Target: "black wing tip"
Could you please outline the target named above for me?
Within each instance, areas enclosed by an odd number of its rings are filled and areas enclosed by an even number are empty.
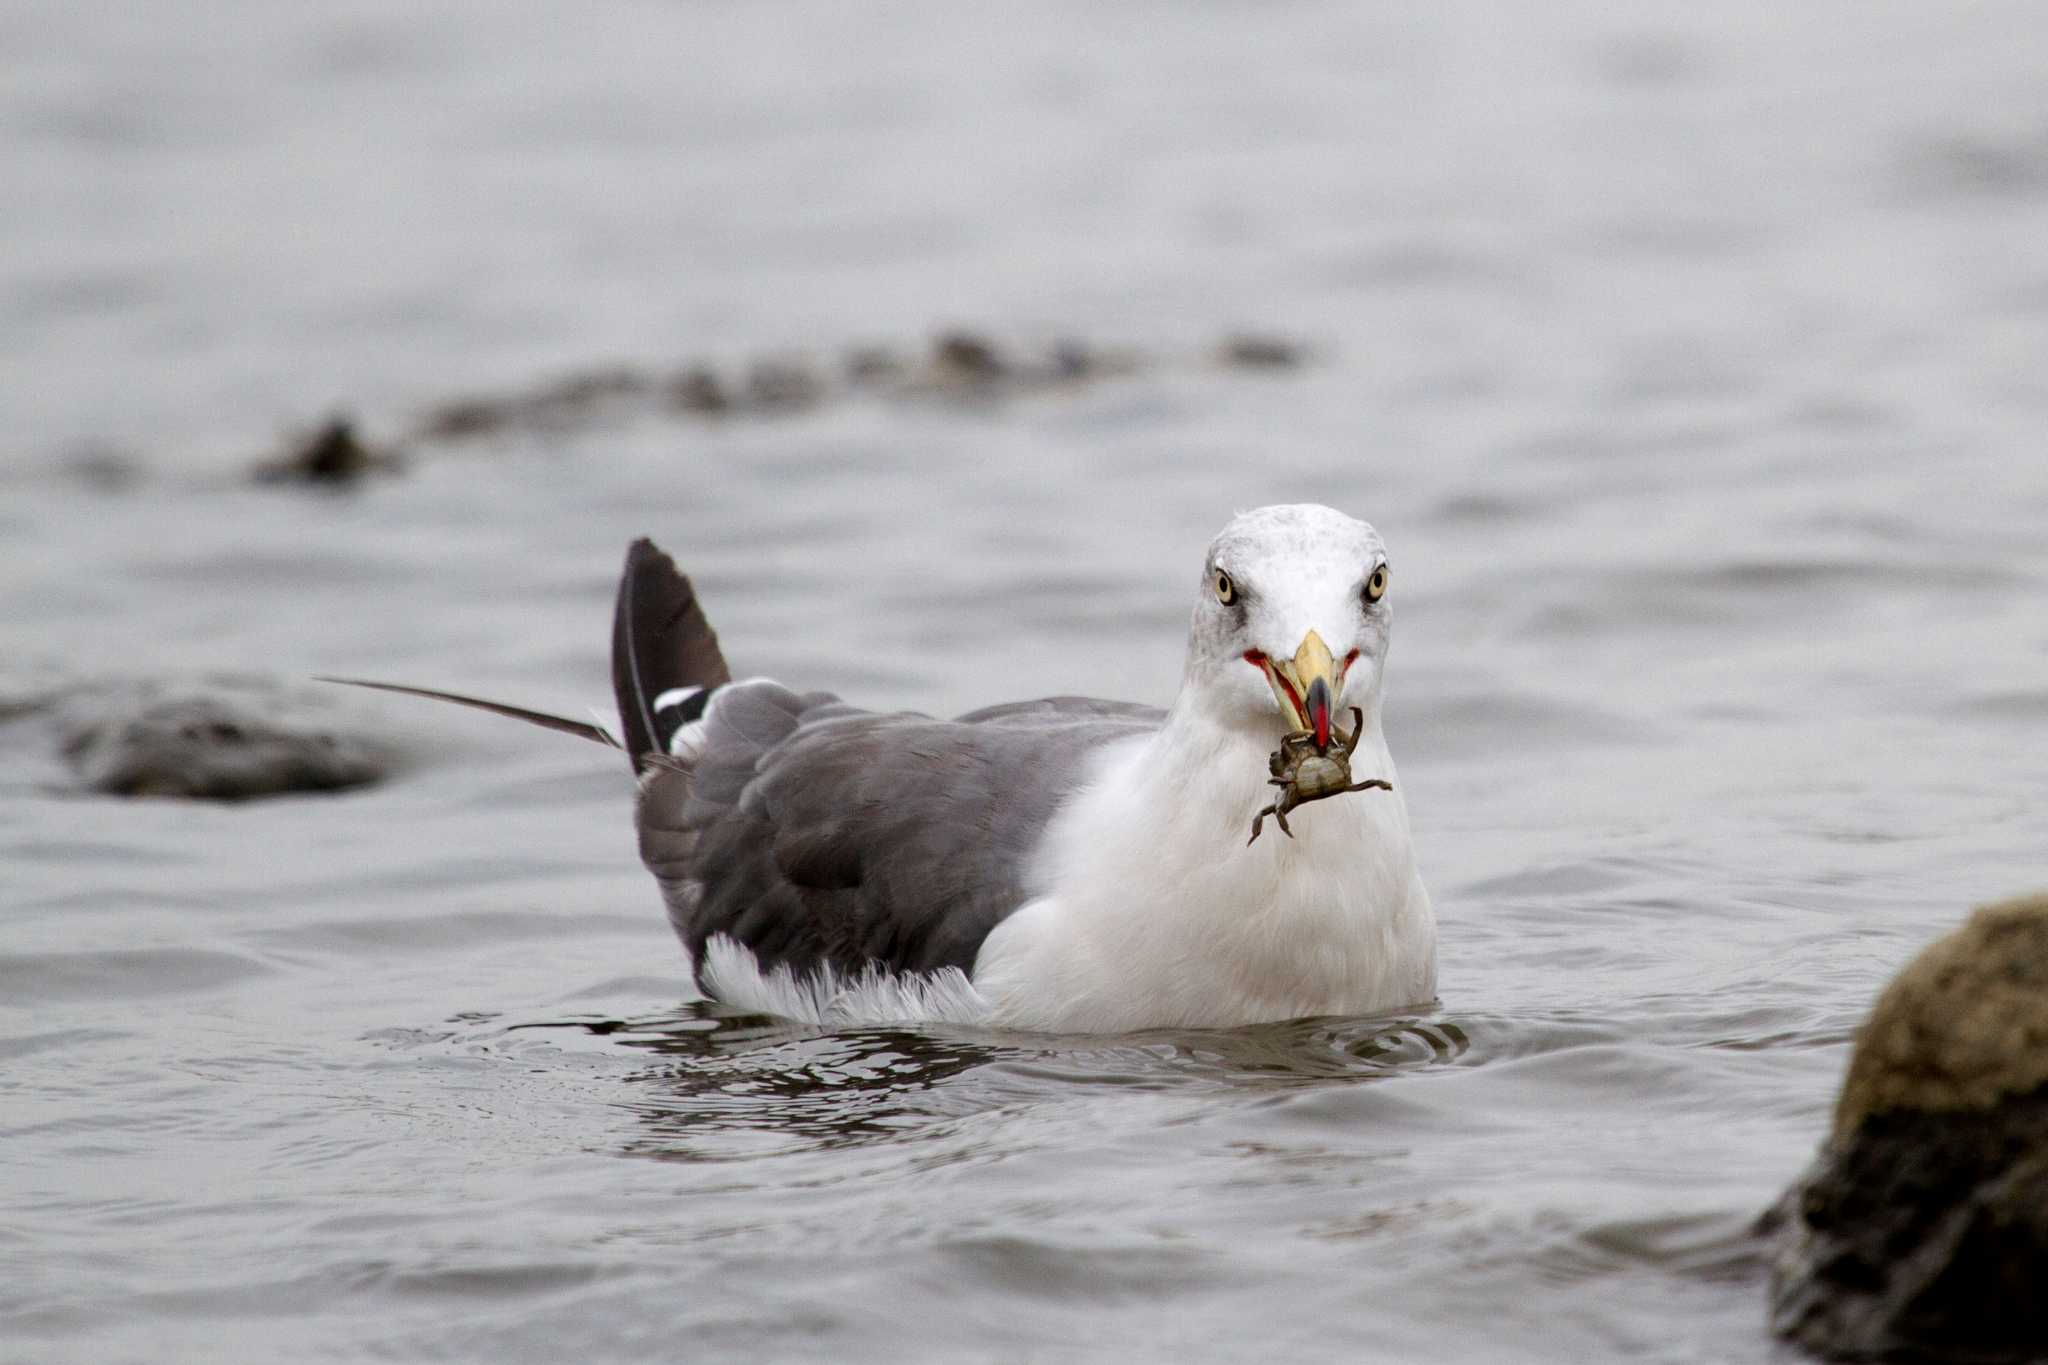
[[[634,539],[628,547],[623,571],[628,575],[653,567],[664,568],[671,574],[681,577],[673,558],[664,551],[649,537],[644,536]]]
[[[613,626],[613,683],[629,757],[637,771],[644,770],[653,755],[666,754],[670,740],[681,726],[700,717],[711,693],[731,676],[691,581],[652,539],[642,536],[629,543],[620,579]],[[657,706],[656,701],[681,688],[690,694],[668,705]]]

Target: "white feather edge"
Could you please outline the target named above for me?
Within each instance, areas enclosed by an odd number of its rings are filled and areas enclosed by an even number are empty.
[[[846,977],[828,965],[799,975],[786,963],[764,974],[754,953],[731,936],[720,934],[709,938],[697,976],[704,993],[726,1005],[817,1025],[833,1027],[938,1022],[960,1024],[985,1023],[990,1013],[989,1003],[960,969],[949,966],[933,973],[893,973],[872,964],[856,975]]]

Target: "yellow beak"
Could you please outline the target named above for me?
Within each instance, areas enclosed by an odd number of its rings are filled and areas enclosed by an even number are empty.
[[[1292,730],[1312,732],[1319,751],[1328,748],[1332,734],[1332,712],[1342,679],[1336,661],[1318,632],[1308,631],[1291,661],[1263,660],[1268,682]]]

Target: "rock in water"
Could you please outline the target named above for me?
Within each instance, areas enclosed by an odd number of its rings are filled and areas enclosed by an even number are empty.
[[[287,689],[246,679],[225,679],[184,686],[145,684],[97,689],[73,700],[68,710],[62,751],[83,784],[94,791],[127,796],[166,796],[218,800],[242,800],[296,792],[336,791],[377,781],[389,771],[392,758],[380,745],[336,727],[334,713]]]
[[[1227,337],[1220,348],[1220,358],[1225,365],[1244,368],[1276,370],[1298,368],[1305,360],[1304,346],[1280,336],[1241,333]]]
[[[1776,1333],[1826,1357],[2001,1361],[2048,1359],[2048,894],[1983,907],[1964,927],[1928,947],[1886,988],[1859,1036],[1829,1137],[1811,1169],[1764,1218],[1763,1230],[1781,1238],[1773,1264],[1772,1323]]]
[[[373,448],[361,439],[352,420],[338,415],[308,435],[292,443],[284,453],[258,466],[255,477],[262,482],[302,482],[340,486],[352,484],[369,474],[395,470],[400,460],[390,451]]]

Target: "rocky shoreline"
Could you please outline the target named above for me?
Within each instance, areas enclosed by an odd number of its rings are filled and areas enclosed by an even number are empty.
[[[255,464],[254,477],[260,482],[346,485],[375,474],[397,472],[419,451],[500,439],[558,435],[646,415],[694,422],[786,417],[857,397],[916,402],[994,402],[1067,391],[1173,364],[1132,349],[1061,337],[1044,346],[1002,342],[982,332],[956,330],[938,334],[924,349],[862,344],[827,358],[790,352],[761,355],[726,364],[696,359],[676,368],[616,365],[578,371],[521,388],[459,396],[433,404],[390,440],[371,440],[356,417],[338,413]],[[1183,364],[1270,374],[1298,369],[1312,358],[1307,345],[1275,333],[1230,333]]]

